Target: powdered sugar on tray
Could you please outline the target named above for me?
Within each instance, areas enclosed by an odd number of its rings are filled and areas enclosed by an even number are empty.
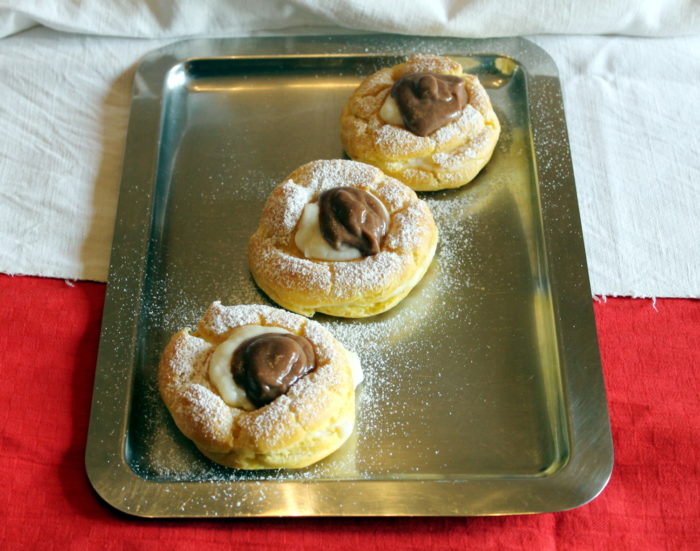
[[[314,341],[314,333],[329,331],[347,348],[356,352],[361,360],[365,380],[358,389],[356,429],[348,442],[337,452],[319,463],[301,470],[261,471],[238,471],[219,466],[206,459],[180,434],[159,401],[157,390],[153,388],[147,394],[152,404],[147,408],[159,412],[148,422],[146,433],[150,433],[141,461],[148,474],[162,480],[228,480],[232,481],[358,479],[392,475],[391,454],[399,452],[383,450],[379,442],[399,439],[416,420],[410,414],[424,398],[424,394],[430,387],[422,376],[428,366],[424,362],[443,345],[431,336],[447,332],[452,324],[470,325],[470,313],[452,299],[469,291],[469,264],[475,260],[470,255],[469,241],[476,225],[472,220],[472,195],[465,189],[424,196],[440,230],[440,241],[435,260],[421,283],[402,303],[385,314],[360,320],[352,320],[319,316],[319,324],[309,322],[304,330]],[[235,295],[228,298],[227,303],[260,303],[266,300],[248,274],[244,273],[236,281]],[[230,323],[252,320],[232,319],[232,310],[215,304],[206,317],[213,333],[219,333]],[[260,315],[269,316],[296,317],[279,310],[263,306],[254,309],[256,321]],[[415,378],[424,382],[406,392],[405,378]],[[440,381],[440,366],[431,365],[431,376]],[[260,487],[260,498],[268,491]]]
[[[255,483],[267,480],[371,479],[405,473],[405,468],[391,460],[393,450],[384,448],[380,443],[399,441],[413,424],[422,422],[414,416],[426,401],[426,394],[438,387],[430,381],[441,381],[441,365],[431,365],[430,358],[444,345],[433,336],[447,333],[456,322],[468,332],[471,321],[471,310],[464,301],[455,302],[453,297],[469,295],[470,300],[479,300],[469,281],[470,264],[476,260],[470,242],[477,225],[472,216],[474,196],[468,188],[420,196],[430,208],[440,233],[437,255],[423,280],[403,302],[385,314],[361,320],[350,320],[317,316],[320,325],[306,324],[306,333],[329,330],[338,340],[360,357],[366,381],[358,388],[356,431],[340,450],[319,463],[301,470],[275,471],[239,471],[223,467],[208,460],[180,433],[162,404],[154,380],[146,380],[140,392],[143,410],[152,413],[141,421],[140,434],[146,436],[131,466],[146,476],[163,481],[238,481],[250,483],[251,491],[229,505],[234,508],[243,504],[265,500],[271,490]],[[202,313],[202,303],[183,285],[163,272],[153,283],[144,319],[156,332],[155,341],[187,325],[193,326]],[[309,188],[304,188],[294,179],[288,181],[283,190],[287,207],[269,212],[275,226],[292,232],[300,214],[310,195],[324,188],[324,181],[345,186],[352,177],[344,171],[344,162],[331,162],[313,174]],[[261,304],[270,302],[256,287],[244,262],[236,266],[238,272],[226,275],[228,294],[220,297],[224,304]],[[371,167],[361,178],[385,201],[389,211],[413,218],[406,206],[412,196],[401,188],[382,184]],[[394,237],[391,245],[412,244],[420,233],[407,226]],[[387,268],[375,259],[378,269],[356,275],[366,278],[381,277]],[[212,332],[221,334],[232,320],[222,318],[212,323]],[[274,182],[267,187],[255,187],[255,200],[266,197]],[[250,197],[235,189],[231,192],[246,200]],[[156,350],[149,363],[157,364]],[[224,488],[219,498],[226,501],[227,496]],[[280,312],[261,307],[260,312]],[[415,385],[402,384],[407,380],[416,381]],[[387,262],[398,262],[393,255]]]

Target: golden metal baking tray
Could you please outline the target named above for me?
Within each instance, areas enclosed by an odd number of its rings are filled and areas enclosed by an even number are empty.
[[[607,483],[612,466],[612,445],[563,108],[556,68],[545,52],[524,39],[471,40],[359,35],[348,37],[252,38],[186,41],[163,48],[145,58],[136,72],[86,456],[87,473],[97,493],[118,510],[141,516],[483,515],[556,511],[580,506],[595,497]],[[356,433],[342,449],[319,464],[300,471],[239,471],[212,464],[177,430],[159,398],[155,381],[159,354],[172,332],[194,323],[213,299],[229,304],[267,301],[251,281],[244,251],[269,191],[297,166],[314,159],[343,157],[338,128],[341,107],[364,76],[416,53],[451,55],[484,82],[504,128],[495,155],[481,175],[466,188],[421,195],[432,209],[442,235],[436,258],[422,283],[400,305],[385,314],[360,321],[316,317],[360,355],[367,376],[358,394]]]

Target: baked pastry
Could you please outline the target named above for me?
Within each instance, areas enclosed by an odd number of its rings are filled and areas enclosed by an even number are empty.
[[[339,448],[352,433],[355,415],[355,387],[363,379],[358,357],[343,347],[329,332],[316,322],[269,306],[257,305],[224,306],[215,301],[199,322],[195,332],[183,329],[173,336],[164,350],[159,367],[159,388],[161,395],[177,426],[209,458],[221,464],[241,469],[300,468],[316,462]]]
[[[257,284],[273,301],[287,309],[306,316],[319,312],[341,317],[364,317],[381,313],[396,305],[422,278],[431,262],[437,245],[438,231],[427,205],[409,188],[372,166],[347,160],[318,160],[299,167],[272,191],[263,209],[259,227],[250,240],[248,251],[250,268]]]
[[[486,92],[476,76],[463,73],[461,64],[449,58],[437,56],[417,56],[402,64],[381,70],[366,78],[352,94],[341,115],[341,136],[346,152],[352,159],[374,165],[418,191],[430,191],[461,186],[472,180],[491,158],[500,133],[500,124]]]

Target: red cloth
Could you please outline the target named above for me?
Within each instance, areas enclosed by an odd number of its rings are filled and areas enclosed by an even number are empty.
[[[611,482],[601,496],[588,505],[569,512],[528,516],[470,518],[362,519],[145,520],[128,517],[109,508],[92,491],[84,471],[84,453],[105,285],[90,283],[68,284],[62,281],[27,277],[0,276],[0,347],[3,371],[0,380],[0,421],[2,444],[0,454],[0,549],[149,549],[155,547],[173,549],[308,549],[312,550],[465,549],[529,550],[596,549],[700,549],[700,504],[699,481],[700,445],[700,300],[660,300],[616,299],[594,304],[615,444],[615,466]]]

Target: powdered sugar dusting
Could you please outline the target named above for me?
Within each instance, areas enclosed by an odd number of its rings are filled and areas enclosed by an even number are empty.
[[[428,208],[423,202],[415,203],[395,215],[395,222],[391,227],[385,239],[385,247],[400,254],[407,251],[416,250],[422,245],[421,241],[426,239],[425,230],[421,222],[426,216],[425,212]]]
[[[359,187],[364,189],[375,190],[377,185],[384,177],[381,171],[372,166],[341,160],[326,160],[309,163],[305,166],[307,170],[300,169],[308,174],[304,180],[303,185],[314,191],[316,197],[323,191],[342,186],[348,186]]]
[[[456,139],[465,140],[480,132],[484,126],[484,118],[475,108],[468,104],[464,108],[459,116],[451,123],[435,131],[432,136],[435,142],[437,150],[440,151],[441,147],[446,144],[450,144]]]
[[[275,326],[285,328],[292,332],[297,333],[302,332],[304,326],[311,322],[281,309],[266,307],[265,311],[262,314],[262,318],[266,326]]]
[[[413,263],[428,246],[434,232],[433,220],[429,210],[410,189],[370,165],[345,160],[314,161],[299,168],[279,187],[273,191],[265,207],[265,212],[276,213],[273,222],[262,217],[260,226],[251,240],[250,255],[251,269],[263,286],[269,287],[271,291],[293,289],[296,295],[304,294],[304,299],[297,299],[311,310],[354,302],[360,297],[369,297],[377,300],[381,293],[389,293],[412,275],[417,268]],[[316,261],[304,258],[292,243],[295,224],[273,224],[274,220],[286,219],[287,214],[278,214],[288,207],[284,201],[287,195],[280,190],[292,186],[301,186],[312,191],[308,200],[313,201],[323,191],[341,186],[352,186],[370,191],[383,202],[391,218],[390,250],[383,250],[379,254],[351,261]],[[296,201],[292,207],[298,220],[303,209]]]
[[[200,382],[204,377],[206,370],[206,361],[212,348],[211,344],[204,340],[191,335],[187,332],[183,332],[172,344],[172,358],[170,364],[170,371],[172,376],[171,385],[178,386],[193,381]]]
[[[437,165],[446,170],[458,170],[466,161],[477,158],[483,153],[484,146],[489,139],[487,132],[483,131],[478,134],[466,144],[448,153],[437,153],[433,155],[432,159]]]
[[[373,118],[366,128],[372,135],[371,141],[376,148],[376,153],[385,159],[394,161],[411,158],[415,156],[428,154],[433,151],[434,147],[429,137],[421,137],[414,134],[404,128],[389,124],[385,124],[378,119]]]
[[[392,68],[392,82],[386,82],[386,73],[381,71],[367,77],[364,83],[353,93],[343,114],[341,130],[345,147],[351,157],[357,160],[374,164],[407,182],[416,189],[441,189],[447,185],[462,185],[475,175],[480,167],[469,170],[470,166],[479,165],[477,160],[490,156],[500,131],[499,125],[488,95],[476,76],[463,73],[461,65],[452,59],[431,55],[413,57],[408,61]],[[382,105],[379,99],[384,98],[395,81],[407,74],[423,71],[460,76],[464,81],[469,102],[453,120],[428,136],[417,136],[405,128],[384,121],[380,116]]]
[[[226,307],[216,300],[206,312],[199,326],[200,331],[206,331],[212,333],[218,337],[226,335],[232,328],[244,325],[256,325],[260,323],[263,311],[269,307],[259,306],[254,306],[247,308]]]
[[[176,402],[174,409],[175,415],[192,420],[208,441],[220,441],[223,435],[230,435],[234,416],[232,411],[223,401],[221,397],[205,386],[197,383],[182,385],[179,391],[180,400]]]
[[[315,350],[319,364],[335,363],[339,361],[337,348],[329,345],[331,334],[322,326],[318,323],[313,321],[308,321],[303,328],[303,335],[315,344]]]
[[[271,403],[266,406],[240,418],[239,425],[245,432],[247,436],[245,444],[261,451],[265,451],[280,445],[280,442],[290,439],[301,433],[302,427],[289,415],[292,399],[288,394],[280,396]]]
[[[372,75],[372,78],[365,79],[360,85],[358,89],[359,93],[363,96],[376,94],[383,89],[389,87],[393,84],[394,78],[392,74],[392,68],[385,68],[378,71]]]
[[[321,417],[331,413],[332,409],[338,410],[344,403],[338,401],[338,395],[345,397],[348,393],[348,382],[349,372],[341,372],[327,365],[319,367],[301,380],[290,389],[289,395],[292,400],[290,407],[305,430],[313,430],[317,427]]]
[[[471,293],[470,264],[476,260],[470,254],[469,241],[477,228],[473,213],[474,194],[466,189],[427,196],[426,201],[440,230],[440,245],[433,264],[419,286],[398,306],[385,314],[364,320],[342,320],[320,316],[319,323],[308,319],[301,331],[313,342],[318,342],[328,330],[347,348],[356,351],[361,359],[366,381],[358,388],[357,428],[349,442],[327,459],[302,470],[238,471],[219,466],[206,459],[184,441],[180,442],[175,455],[159,455],[159,444],[154,444],[148,458],[148,468],[155,469],[153,474],[168,480],[318,480],[344,478],[372,478],[391,474],[391,451],[383,447],[381,442],[398,441],[416,420],[412,415],[416,404],[430,388],[430,380],[440,380],[440,366],[432,366],[429,380],[422,376],[424,365],[422,360],[442,348],[441,342],[432,340],[432,335],[449,332],[451,325],[457,323],[468,328],[471,323],[471,311],[454,301],[454,297]],[[164,417],[152,420],[152,438],[157,442],[172,440],[172,423]],[[241,298],[262,300],[262,296],[249,277],[241,277],[236,292]],[[213,319],[242,319],[232,314],[234,307],[219,305],[211,308],[219,312]],[[319,359],[337,354],[332,348],[320,347]],[[262,307],[255,310],[263,315],[271,311],[294,317],[277,309]],[[267,497],[270,490],[260,493],[253,488],[250,500]],[[421,380],[421,386],[408,386],[400,382],[407,379]],[[272,415],[266,432],[275,420]],[[163,445],[162,449],[171,449],[170,445]]]
[[[160,380],[164,400],[182,432],[207,450],[218,453],[229,453],[233,450],[253,454],[295,445],[301,439],[306,437],[305,432],[319,430],[342,419],[339,414],[353,394],[352,374],[346,353],[329,332],[316,322],[288,312],[264,305],[242,305],[224,306],[217,300],[208,309],[198,324],[198,335],[190,335],[187,329],[180,331],[167,346],[161,363]],[[213,387],[207,376],[208,370],[207,363],[215,344],[219,344],[232,330],[245,325],[256,325],[262,322],[268,326],[278,326],[306,337],[312,344],[316,353],[316,368],[293,385],[288,392],[267,405],[250,412],[227,405]]]
[[[357,262],[337,263],[333,266],[333,289],[331,298],[340,300],[348,296],[364,296],[367,290],[374,290],[383,288],[390,284],[403,270],[409,263],[409,259],[403,258],[397,253],[385,250],[373,256],[366,257]]]
[[[354,106],[356,110],[355,113],[360,118],[369,119],[374,114],[378,113],[390,92],[390,87],[389,87],[382,90],[375,95],[368,95],[360,97]]]
[[[392,178],[391,180],[385,180],[378,184],[377,188],[388,211],[393,213],[403,209],[409,202],[415,202],[416,196],[414,192],[405,186],[396,184]]]
[[[262,216],[267,219],[272,226],[282,228],[284,233],[293,231],[298,221],[305,206],[310,200],[312,195],[311,190],[297,185],[291,180],[284,182],[273,192],[279,195],[279,199],[274,201],[268,201],[263,210]]]
[[[332,285],[332,279],[330,269],[327,264],[316,262],[290,253],[277,247],[277,242],[285,237],[279,236],[275,238],[260,238],[261,243],[255,248],[255,252],[251,254],[251,268],[258,273],[260,273],[282,285],[292,285],[316,291],[328,290]]]
[[[146,476],[167,481],[245,481],[245,485],[218,485],[211,500],[225,502],[230,512],[239,507],[265,501],[279,490],[258,481],[308,480],[372,478],[383,472],[370,462],[373,455],[379,464],[391,464],[391,450],[380,445],[384,438],[393,443],[415,421],[408,415],[416,410],[412,405],[423,400],[423,392],[431,388],[425,381],[424,365],[412,358],[421,358],[438,347],[424,337],[447,329],[451,323],[459,322],[468,332],[472,313],[460,305],[456,308],[451,298],[467,291],[474,297],[469,266],[474,260],[468,244],[476,227],[472,212],[471,193],[430,196],[427,200],[441,232],[441,241],[435,261],[421,284],[402,304],[387,314],[364,321],[339,320],[320,317],[321,323],[333,331],[341,342],[358,351],[364,364],[367,379],[360,389],[358,416],[359,430],[344,447],[327,459],[311,467],[296,471],[238,471],[218,466],[205,458],[178,433],[159,400],[157,391],[147,380],[141,395],[150,414],[143,422],[148,428],[140,430],[149,440],[141,456],[136,455],[131,465]],[[204,289],[198,296],[180,282],[163,275],[163,288],[151,290],[146,322],[153,323],[157,341],[161,332],[172,332],[192,320],[202,311],[204,297],[222,296],[227,303],[254,303],[267,301],[245,271],[227,275],[225,285],[212,286],[217,294],[211,295],[211,288]],[[258,185],[263,179],[273,184],[270,174],[261,170],[259,175],[248,176],[256,200],[266,197],[272,186],[265,188]],[[391,385],[400,379],[421,381],[425,386],[398,395]],[[429,375],[440,378],[440,366],[433,366]],[[401,210],[404,205],[398,200],[393,211]],[[231,186],[227,180],[220,187],[224,190]],[[252,194],[238,192],[241,197],[250,198]]]
[[[348,347],[357,351],[361,359],[366,380],[360,387],[357,416],[358,450],[360,476],[372,477],[378,473],[377,464],[391,465],[390,450],[382,446],[383,441],[400,442],[411,425],[421,421],[415,415],[416,405],[424,400],[430,384],[440,385],[441,366],[430,363],[431,356],[443,348],[444,344],[436,335],[449,334],[455,324],[467,328],[472,322],[472,312],[465,302],[455,301],[455,297],[473,295],[469,278],[470,263],[476,260],[469,254],[471,234],[476,228],[476,221],[472,219],[473,194],[460,190],[445,196],[436,196],[426,199],[440,230],[440,243],[433,265],[417,288],[398,306],[385,314],[366,320],[343,321],[325,318],[324,323],[338,339]],[[406,385],[405,380],[416,380],[416,385]],[[426,359],[429,363],[429,374],[425,373]]]
[[[462,68],[458,62],[446,57],[435,55],[427,55],[423,54],[414,56],[405,63],[395,68],[393,76],[395,80],[405,75],[420,72],[428,72],[446,74],[461,74]]]

